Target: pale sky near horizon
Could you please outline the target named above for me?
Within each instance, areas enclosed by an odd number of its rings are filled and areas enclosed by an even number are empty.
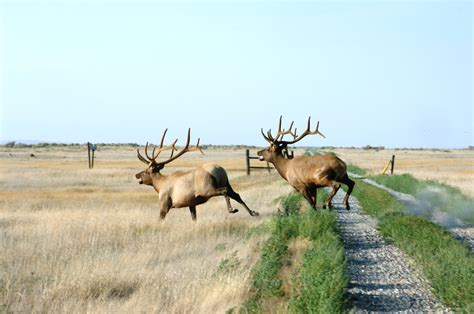
[[[192,128],[192,142],[199,136],[203,144],[231,144],[266,145],[259,128],[276,130],[280,114],[286,126],[294,119],[299,131],[305,127],[308,115],[318,122],[327,139],[312,135],[299,143],[304,146],[361,146],[457,148],[473,146],[473,38],[473,3],[469,1],[348,1],[344,2],[320,1],[158,1],[104,0],[92,1],[0,0],[0,142],[29,140],[55,142],[158,142],[165,127],[169,129],[169,139],[177,137],[184,141],[188,127]]]

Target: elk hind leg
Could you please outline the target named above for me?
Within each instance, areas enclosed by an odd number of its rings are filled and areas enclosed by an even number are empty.
[[[349,197],[351,194],[355,185],[355,182],[348,177],[347,173],[346,173],[343,178],[343,179],[338,182],[340,182],[348,186],[348,190],[344,198],[343,202],[345,205],[347,210],[350,210],[349,199]]]
[[[332,200],[340,188],[341,185],[335,182],[331,182],[330,187],[331,185],[332,189],[331,193],[328,198],[325,205],[324,204],[323,208],[327,208],[332,209]]]
[[[226,202],[229,214],[230,213],[236,213],[240,210],[232,208],[229,197],[228,195],[224,195]]]
[[[239,194],[234,191],[230,185],[228,185],[227,190],[227,196],[233,199],[242,205],[248,212],[251,216],[258,216],[259,214],[259,213],[250,209],[242,199]]]
[[[232,208],[228,194],[228,188],[226,187],[216,188],[217,192],[217,195],[221,195],[225,197],[226,203],[228,210],[229,213],[236,213],[240,210]]]

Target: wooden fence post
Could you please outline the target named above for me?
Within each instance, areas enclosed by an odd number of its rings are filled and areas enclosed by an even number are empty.
[[[91,146],[90,148],[91,143],[89,142],[87,143],[88,155],[88,161],[89,169],[91,169]]]
[[[391,174],[392,176],[394,171],[395,155],[392,155],[392,159],[388,161],[386,165],[382,171],[381,174],[384,175],[385,175],[385,174],[388,169],[388,167],[391,167]]]
[[[250,174],[250,158],[249,149],[246,149],[246,162],[247,176],[251,175]]]
[[[392,155],[391,166],[391,175],[393,175],[394,170],[395,156],[396,155]]]
[[[247,176],[249,176],[251,171],[251,169],[267,169],[267,170],[270,174],[272,168],[268,162],[266,162],[266,167],[264,166],[252,166],[250,165],[250,161],[251,159],[255,159],[257,160],[260,158],[258,157],[250,156],[250,152],[249,149],[246,149],[246,164]]]
[[[95,150],[96,149],[92,148],[92,153],[91,164],[91,168],[95,167],[94,166],[94,156]]]
[[[88,159],[89,169],[92,169],[94,166],[94,153],[96,149],[96,145],[93,144],[89,142],[87,143],[88,153]]]

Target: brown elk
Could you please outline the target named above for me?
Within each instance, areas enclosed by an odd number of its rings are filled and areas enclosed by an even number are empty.
[[[265,134],[261,128],[261,132],[266,141],[270,143],[269,147],[257,153],[261,161],[265,161],[273,163],[280,175],[292,186],[301,193],[314,209],[316,209],[316,203],[317,189],[321,187],[332,187],[332,191],[327,200],[323,208],[327,207],[332,208],[332,200],[339,189],[342,183],[348,186],[348,190],[343,201],[348,211],[350,209],[349,198],[355,184],[348,176],[346,164],[340,159],[334,155],[299,156],[292,159],[288,159],[284,157],[283,153],[287,148],[287,146],[298,142],[308,135],[312,135],[316,134],[325,137],[319,130],[319,121],[315,130],[311,132],[311,117],[308,118],[308,125],[306,130],[299,135],[296,135],[296,127],[292,132],[293,121],[288,130],[281,129],[282,116],[280,116],[278,131],[275,137],[271,135],[271,129]],[[293,140],[284,142],[283,138],[286,134],[293,136]]]
[[[136,174],[136,178],[139,179],[139,184],[152,185],[159,195],[160,211],[160,218],[163,220],[171,208],[189,207],[192,219],[196,221],[196,206],[204,203],[213,196],[224,196],[226,200],[227,206],[229,213],[235,213],[239,211],[231,207],[230,198],[242,204],[251,216],[258,216],[257,212],[250,210],[238,194],[233,189],[229,183],[226,171],[221,167],[217,165],[208,163],[188,171],[176,171],[168,175],[164,175],[159,172],[165,165],[175,160],[185,153],[192,151],[198,151],[203,153],[199,144],[199,138],[195,147],[189,148],[190,138],[190,129],[188,129],[186,145],[175,155],[177,139],[170,146],[163,146],[164,141],[167,130],[166,128],[162,137],[161,142],[159,147],[154,147],[150,157],[148,153],[148,142],[145,147],[145,154],[146,158],[141,155],[139,149],[137,149],[138,159],[147,165],[146,169]],[[159,162],[156,159],[161,152],[167,150],[171,150],[171,154],[167,160]]]

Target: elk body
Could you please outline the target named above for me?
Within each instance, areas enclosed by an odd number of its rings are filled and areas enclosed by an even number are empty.
[[[159,196],[160,212],[160,218],[163,220],[171,208],[189,207],[192,219],[196,221],[196,206],[204,203],[209,199],[215,196],[224,196],[229,213],[235,213],[239,210],[231,208],[230,198],[231,198],[243,205],[250,215],[257,216],[257,212],[250,210],[238,194],[234,191],[229,183],[228,177],[226,171],[220,166],[213,164],[205,164],[188,171],[177,171],[165,176],[159,172],[164,168],[164,166],[189,151],[202,151],[199,145],[199,139],[195,147],[189,149],[190,135],[190,129],[188,129],[187,140],[186,145],[174,156],[176,140],[170,146],[163,146],[164,139],[167,131],[166,129],[161,140],[160,146],[156,152],[156,146],[153,150],[151,157],[148,153],[148,142],[145,147],[145,154],[146,158],[141,155],[138,148],[137,151],[139,160],[147,164],[147,169],[136,174],[136,178],[139,179],[139,184],[152,185]],[[155,160],[163,150],[171,150],[171,155],[167,160],[159,162]]]
[[[261,130],[263,136],[270,145],[269,147],[257,153],[261,161],[265,161],[273,163],[279,174],[292,186],[301,193],[314,209],[316,209],[316,203],[317,189],[323,187],[331,187],[332,191],[323,207],[327,207],[332,208],[332,200],[342,184],[348,185],[348,189],[343,202],[348,210],[350,209],[349,198],[355,184],[347,175],[347,168],[345,163],[341,159],[334,155],[299,156],[292,159],[285,158],[283,154],[289,144],[293,144],[299,141],[308,135],[317,134],[323,137],[325,136],[319,132],[319,121],[314,131],[310,131],[310,118],[309,116],[307,129],[301,135],[296,135],[296,130],[292,131],[293,121],[288,130],[281,130],[281,116],[277,135],[273,137],[270,129],[266,134]],[[287,134],[293,136],[293,141],[282,141],[283,137]]]

